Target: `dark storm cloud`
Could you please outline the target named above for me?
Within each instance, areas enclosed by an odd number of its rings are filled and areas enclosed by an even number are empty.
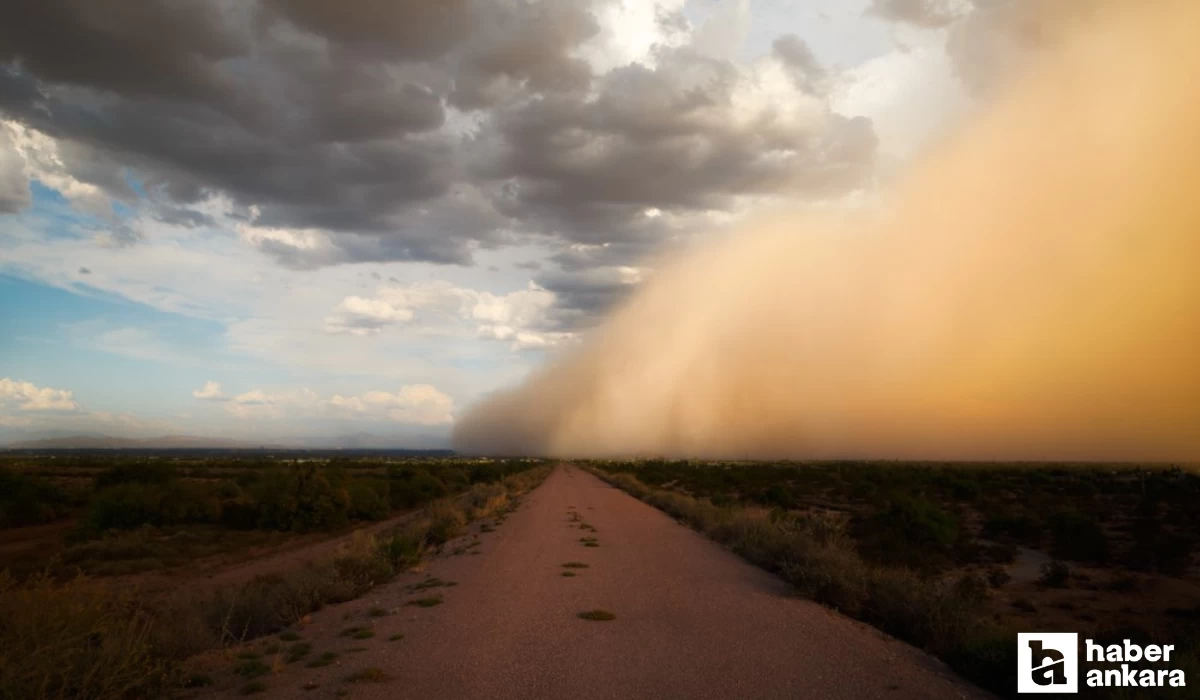
[[[12,4],[5,8],[0,26],[0,62],[20,61],[27,71],[47,81],[81,85],[138,96],[219,99],[229,90],[229,77],[218,69],[218,61],[244,54],[246,37],[232,27],[232,3],[196,2],[164,2],[112,3],[87,0],[42,0]]]
[[[875,137],[867,120],[847,120],[832,115],[820,124],[788,120],[769,110],[749,118],[737,112],[733,96],[741,77],[734,65],[683,50],[661,52],[656,69],[636,64],[615,70],[597,81],[595,95],[559,92],[498,110],[481,139],[476,167],[480,175],[505,182],[497,201],[501,212],[521,220],[540,220],[570,240],[588,243],[636,238],[648,209],[675,212],[727,209],[743,195],[787,194],[799,198],[838,195],[863,184],[873,168]]]
[[[628,271],[615,267],[598,267],[569,273],[559,271],[539,274],[534,281],[543,288],[555,294],[555,306],[547,318],[554,325],[550,330],[575,329],[595,321],[634,291],[639,280]]]
[[[0,28],[0,113],[57,139],[60,164],[72,176],[128,203],[147,199],[149,216],[177,226],[208,226],[214,222],[193,207],[214,194],[228,198],[250,241],[288,266],[303,268],[375,260],[415,260],[467,265],[473,250],[535,237],[545,245],[564,247],[552,260],[565,274],[627,265],[663,244],[679,221],[728,208],[747,195],[836,196],[865,183],[874,161],[874,136],[869,122],[831,115],[800,123],[766,110],[748,120],[737,113],[733,95],[745,77],[736,66],[683,49],[658,49],[654,68],[633,64],[598,77],[580,56],[579,47],[600,34],[594,8],[611,0],[441,0],[437,2],[362,0],[154,1],[131,6],[78,0],[48,0],[9,9]],[[620,287],[550,278],[565,307],[587,314],[620,296]],[[799,38],[783,37],[774,49],[803,90],[816,94],[823,72]],[[0,185],[0,212],[22,207],[21,189]],[[687,31],[687,19],[677,13],[659,18],[674,31]],[[115,231],[114,240],[130,242],[137,236]]]

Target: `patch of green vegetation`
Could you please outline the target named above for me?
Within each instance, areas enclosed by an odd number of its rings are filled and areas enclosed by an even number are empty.
[[[367,613],[369,617],[375,618],[382,617],[388,615],[388,611],[380,606],[374,606],[369,609]]]
[[[615,614],[603,609],[595,609],[578,613],[578,617],[585,620],[594,621],[608,621],[615,620],[616,618]]]
[[[247,659],[235,665],[233,669],[235,674],[248,679],[256,678],[270,672],[270,666],[257,659]]]
[[[571,561],[560,565],[564,568],[572,569],[576,569],[589,568],[589,565],[585,563],[576,561]]]
[[[253,660],[261,658],[262,654],[256,651],[252,650],[246,650],[236,654],[236,658],[244,660]]]
[[[338,658],[338,654],[334,652],[328,651],[321,654],[321,655],[305,664],[306,668],[317,668],[331,665]]]
[[[564,571],[559,574],[563,577],[575,577],[577,574],[571,571]]]
[[[240,695],[250,695],[264,692],[268,689],[266,683],[260,680],[252,680],[241,687],[239,691]]]
[[[312,647],[311,643],[305,642],[295,642],[287,650],[285,657],[286,663],[293,663],[304,657],[310,652]]]
[[[405,635],[402,633],[397,633],[388,637],[387,641],[391,642],[398,641],[404,638]]]
[[[364,631],[369,631],[370,627],[354,626],[343,629],[338,636],[343,637],[352,637]]]
[[[408,589],[413,592],[439,587],[452,587],[457,585],[457,582],[449,581],[434,577],[430,577],[423,581],[409,586]]]
[[[389,680],[390,676],[381,669],[377,667],[370,667],[355,672],[345,677],[345,682],[353,684],[362,683],[380,683]]]
[[[301,636],[297,633],[293,631],[286,631],[278,635],[278,638],[283,641],[291,642],[300,640]]]
[[[404,605],[426,608],[434,607],[440,605],[444,602],[443,597],[439,595],[437,596],[425,597],[407,601]]]

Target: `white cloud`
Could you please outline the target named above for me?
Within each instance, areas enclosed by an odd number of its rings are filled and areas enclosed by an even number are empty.
[[[336,334],[367,335],[377,333],[386,326],[409,321],[414,317],[413,310],[384,299],[373,299],[356,296],[348,296],[340,303],[334,313],[326,318],[325,327],[327,332]]]
[[[192,392],[192,396],[198,399],[204,400],[219,401],[227,399],[222,391],[220,383],[212,381],[206,381],[201,388]]]
[[[6,130],[16,152],[23,161],[25,178],[29,181],[35,180],[58,192],[79,210],[100,216],[112,216],[111,200],[103,190],[95,185],[78,180],[73,176],[61,157],[59,142],[52,137],[11,120],[0,121],[0,129]]]
[[[549,330],[552,325],[549,317],[556,300],[555,294],[531,282],[523,289],[503,294],[474,290],[439,281],[406,285],[380,287],[373,298],[347,296],[325,320],[325,329],[327,333],[358,335],[374,335],[388,326],[411,322],[421,314],[425,328],[436,327],[440,322],[473,325],[477,338],[510,342],[513,350],[554,346],[575,335],[571,333]]]
[[[332,409],[359,414],[382,416],[396,422],[430,426],[435,425],[446,425],[453,422],[454,403],[452,398],[428,384],[402,386],[398,392],[370,391],[358,396],[344,397],[336,394],[327,402]]]
[[[76,411],[80,406],[74,401],[72,391],[37,386],[29,382],[15,380],[5,377],[0,379],[0,402],[7,403],[11,401],[17,403],[17,407],[23,411]]]
[[[287,417],[356,417],[425,426],[448,425],[453,421],[454,401],[450,396],[430,384],[404,385],[394,393],[383,391],[368,391],[362,394],[346,396],[335,394],[327,400],[308,388],[284,392],[272,392],[256,389],[239,394],[225,403],[224,408],[230,415],[242,419],[279,419]]]

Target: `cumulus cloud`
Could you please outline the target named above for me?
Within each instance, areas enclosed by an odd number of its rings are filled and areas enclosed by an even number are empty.
[[[371,391],[360,395],[347,397],[335,395],[329,399],[328,404],[334,410],[353,414],[383,416],[395,422],[428,426],[445,425],[453,422],[454,403],[452,398],[428,384],[404,385],[397,392]]]
[[[551,347],[570,339],[574,333],[562,329],[558,297],[555,293],[531,281],[526,288],[500,294],[461,287],[445,282],[435,282],[381,286],[374,297],[349,296],[343,299],[325,321],[325,330],[329,333],[363,336],[376,334],[390,326],[411,322],[419,316],[434,326],[440,318],[472,325],[478,337],[508,342],[514,350]]]
[[[213,381],[206,381],[202,387],[192,392],[192,396],[197,399],[213,401],[221,401],[227,399],[222,391],[221,384]]]
[[[267,419],[327,417],[331,418],[348,417],[382,420],[398,423],[426,426],[446,425],[453,421],[454,402],[451,397],[429,384],[402,385],[396,392],[370,391],[357,395],[345,396],[337,393],[325,398],[308,388],[277,392],[255,389],[234,396],[224,404],[224,410],[229,414],[240,419]]]
[[[79,404],[74,400],[72,391],[45,387],[39,387],[30,382],[10,379],[5,377],[0,379],[0,402],[7,404],[12,403],[16,405],[19,410],[35,412],[48,411],[74,411],[79,409]]]

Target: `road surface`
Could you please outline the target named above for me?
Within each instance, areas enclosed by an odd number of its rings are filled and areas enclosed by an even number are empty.
[[[871,628],[789,594],[785,584],[661,513],[576,467],[559,466],[495,532],[478,535],[479,544],[463,554],[438,556],[423,572],[408,573],[359,600],[319,611],[301,633],[314,647],[309,659],[326,650],[340,653],[335,665],[313,669],[296,662],[263,679],[268,687],[265,697],[336,697],[364,698],[613,700],[631,698],[884,699],[984,698],[989,696],[957,678],[936,660]],[[347,683],[350,674],[375,667],[388,676],[380,682]],[[456,582],[455,586],[414,592],[408,587],[431,576]],[[376,636],[360,641],[338,635],[349,626],[370,626]],[[610,610],[617,618],[604,622],[581,620],[577,613],[594,609]],[[441,593],[445,603],[424,609],[405,602]],[[562,577],[566,562],[587,563],[574,577]],[[579,530],[572,511],[597,532]],[[580,537],[596,537],[599,547],[584,547]],[[369,617],[371,607],[383,608],[389,615]],[[236,694],[234,684],[216,692]]]

